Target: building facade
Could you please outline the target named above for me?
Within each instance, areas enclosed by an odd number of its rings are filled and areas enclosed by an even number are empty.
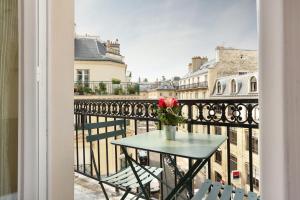
[[[249,129],[247,128],[229,128],[230,150],[230,168],[232,185],[240,188],[244,188],[248,191],[250,190],[249,181]],[[226,76],[220,77],[215,80],[213,91],[210,97],[212,99],[229,99],[258,98],[258,76],[257,71],[253,73],[250,73]],[[227,146],[223,144],[212,158],[212,179],[219,181],[227,180]],[[260,135],[259,129],[253,129],[252,132],[253,171],[254,191],[259,193],[260,176],[259,171],[259,151],[258,147]],[[212,127],[212,133],[218,135],[227,135],[227,127]],[[259,122],[259,108],[254,108],[253,117],[255,121]],[[233,115],[233,110],[229,105],[226,109],[226,117],[229,118]],[[241,118],[246,117],[247,113],[245,109],[241,109]]]
[[[210,60],[206,57],[197,56],[192,58],[192,62],[188,64],[188,73],[180,79],[179,84],[179,99],[204,99],[209,98],[214,86],[215,80],[219,77],[238,74],[244,73],[253,72],[257,70],[257,51],[253,50],[247,50],[230,48],[219,46],[215,50],[216,55],[214,59]]]
[[[150,99],[169,98],[179,98],[178,87],[179,89],[179,77],[174,77],[169,80],[158,81],[154,83],[152,83],[145,85],[141,85],[141,89],[140,94],[144,99]]]
[[[127,75],[127,66],[124,61],[124,56],[121,55],[120,50],[120,45],[117,38],[115,41],[110,41],[104,42],[100,40],[98,36],[89,36],[76,36],[74,41],[75,45],[75,50],[74,54],[75,58],[74,65],[74,82],[88,82],[111,81],[115,79],[125,83],[128,79]]]

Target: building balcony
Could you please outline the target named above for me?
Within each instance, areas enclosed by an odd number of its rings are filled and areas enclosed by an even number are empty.
[[[243,188],[246,192],[251,191],[259,193],[259,164],[256,141],[259,139],[259,120],[257,117],[258,103],[258,99],[235,99],[221,100],[181,100],[180,103],[182,116],[186,118],[186,123],[178,126],[178,129],[186,133],[199,134],[207,134],[226,135],[228,139],[218,150],[218,154],[214,154],[211,158],[209,163],[203,168],[191,182],[192,191],[196,192],[202,182],[208,178],[226,184],[231,184],[236,187]],[[95,169],[91,163],[91,148],[93,148],[101,176],[106,176],[114,173],[127,166],[123,153],[119,147],[113,146],[110,142],[117,137],[92,144],[86,141],[86,137],[88,133],[80,128],[85,123],[91,123],[124,119],[126,137],[127,137],[162,128],[162,126],[156,117],[155,107],[157,100],[114,100],[84,99],[76,99],[74,103],[74,149],[75,193],[75,199],[91,199],[96,198],[101,199],[103,195],[101,188],[98,183]],[[169,160],[160,154],[132,148],[128,150],[132,158],[136,159],[139,163],[164,168],[161,178],[173,187],[178,182],[180,174],[169,164]],[[157,182],[153,182],[150,186],[150,193],[152,198],[157,199],[164,199],[168,193],[168,189]],[[193,160],[175,156],[176,165],[181,173],[185,173],[190,167]],[[107,185],[109,196],[113,199],[119,199],[121,193],[124,192]],[[96,130],[103,134],[112,131],[104,128]]]
[[[139,95],[140,91],[140,84],[129,82],[123,82],[115,81],[117,82],[109,81],[75,81],[74,84],[74,93],[76,96],[81,95],[99,95],[103,96],[108,95]]]
[[[179,90],[186,90],[195,89],[208,88],[208,82],[206,81],[202,81],[204,82],[192,83],[194,84],[181,85],[179,86]]]

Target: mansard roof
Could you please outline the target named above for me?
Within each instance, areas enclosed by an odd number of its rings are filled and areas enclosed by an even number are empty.
[[[103,43],[96,38],[82,37],[76,37],[74,42],[75,48],[74,57],[75,55],[75,60],[80,61],[110,61],[119,63],[123,63],[124,62],[120,59],[115,58],[107,56],[107,52],[106,50],[105,43]]]

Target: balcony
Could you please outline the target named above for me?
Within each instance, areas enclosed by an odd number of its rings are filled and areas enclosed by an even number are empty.
[[[107,95],[138,95],[140,92],[140,84],[136,83],[128,82],[123,82],[103,81],[78,81],[74,82],[74,94],[77,95],[102,95],[100,96]]]
[[[204,88],[205,90],[208,86],[208,82],[206,81],[202,81],[204,82],[192,83],[194,84],[180,85],[179,88],[180,90],[184,90],[197,89]]]
[[[227,142],[220,147],[217,155],[212,156],[206,167],[202,170],[190,184],[194,192],[198,190],[199,185],[207,178],[243,188],[247,191],[254,191],[259,193],[259,175],[257,173],[259,166],[258,155],[254,146],[258,147],[252,142],[259,138],[258,99],[231,99],[229,100],[182,100],[179,102],[181,107],[181,114],[187,119],[186,123],[179,126],[178,128],[183,131],[195,134],[223,134],[228,137]],[[123,119],[125,124],[126,137],[144,133],[152,130],[161,129],[162,126],[156,117],[155,108],[156,100],[121,100],[77,99],[74,103],[74,154],[75,158],[74,165],[74,169],[76,176],[76,182],[75,191],[88,185],[93,194],[98,194],[97,198],[101,198],[101,189],[95,180],[97,180],[94,167],[91,164],[91,158],[90,149],[93,148],[96,154],[96,158],[100,171],[101,175],[105,176],[113,173],[123,168],[127,165],[122,152],[120,148],[109,144],[113,140],[107,139],[92,145],[86,141],[87,132],[81,130],[80,127],[85,123],[90,123]],[[161,177],[173,187],[178,181],[179,173],[169,164],[169,160],[165,158],[160,154],[151,152],[147,152],[137,149],[128,149],[130,155],[141,163],[164,168],[164,172]],[[168,188],[154,182],[150,185],[152,198],[163,199],[168,193]],[[186,172],[194,160],[178,157],[174,157],[176,164],[181,173]],[[110,195],[117,196],[121,191],[109,187]],[[232,175],[232,171],[239,171],[239,178]],[[98,132],[107,132],[110,130],[102,129]],[[89,194],[86,194],[86,199],[88,199]]]

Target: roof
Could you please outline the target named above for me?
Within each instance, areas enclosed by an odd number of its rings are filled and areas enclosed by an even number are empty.
[[[258,83],[259,80],[257,71],[252,73],[249,73],[241,75],[234,75],[221,77],[216,79],[213,91],[210,97],[256,97],[257,99],[258,93],[259,92],[250,92],[250,78],[255,77]],[[232,93],[231,88],[231,84],[232,80],[235,80],[237,88],[237,89],[236,93]],[[221,84],[221,93],[218,93],[217,88],[217,86],[216,86],[219,81]]]
[[[183,75],[183,78],[186,78],[198,75],[203,74],[208,72],[208,69],[213,68],[215,67],[217,63],[216,60],[217,59],[213,59],[209,61],[200,66],[201,67],[197,70],[196,71],[187,73],[184,77]]]
[[[122,58],[118,59],[114,57],[111,57],[107,56],[106,48],[104,43],[100,42],[99,40],[95,38],[83,37],[82,37],[75,38],[74,44],[75,46],[75,60],[80,61],[110,61],[119,63],[123,63]]]

